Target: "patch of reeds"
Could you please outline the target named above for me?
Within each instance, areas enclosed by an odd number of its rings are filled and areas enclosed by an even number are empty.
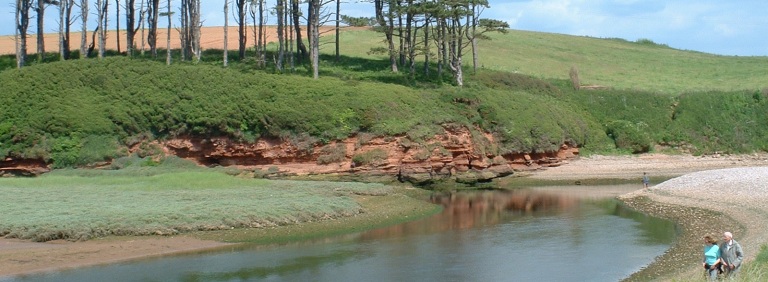
[[[89,170],[92,175],[84,176],[72,171],[45,175],[35,178],[0,178],[0,191],[4,196],[4,203],[0,208],[3,219],[0,223],[0,236],[41,241],[60,239],[73,240],[82,240],[111,235],[169,235],[192,231],[277,226],[349,216],[363,212],[362,208],[351,196],[356,194],[363,195],[387,195],[393,189],[381,184],[330,182],[276,181],[234,177],[217,171],[193,170],[157,174],[135,175],[122,175],[104,170],[102,175]]]

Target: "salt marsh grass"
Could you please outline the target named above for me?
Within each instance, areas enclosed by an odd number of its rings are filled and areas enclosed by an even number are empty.
[[[353,215],[363,212],[361,206],[352,198],[351,194],[385,195],[391,192],[393,188],[380,184],[325,182],[280,181],[236,177],[217,171],[196,169],[188,171],[171,171],[158,174],[138,175],[134,172],[108,171],[82,171],[76,170],[57,172],[34,178],[0,178],[0,193],[4,194],[0,211],[0,235],[9,237],[43,241],[59,239],[81,240],[110,235],[166,235],[199,230],[216,230],[246,227],[264,227],[291,224]]]

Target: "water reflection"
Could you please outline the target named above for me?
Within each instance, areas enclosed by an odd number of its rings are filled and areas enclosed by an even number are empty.
[[[443,212],[426,220],[405,223],[395,226],[370,231],[362,234],[360,238],[367,239],[383,238],[407,234],[427,234],[452,230],[467,229],[495,225],[516,215],[551,214],[575,209],[578,205],[580,199],[573,197],[563,196],[526,189],[522,190],[491,190],[435,193],[430,198],[430,202],[444,206]]]
[[[562,194],[550,189],[496,190],[435,194],[431,200],[445,207],[443,213],[427,219],[348,236],[271,247],[249,246],[234,248],[229,251],[169,257],[18,278],[19,281],[444,281],[617,281],[640,269],[666,250],[676,236],[674,225],[627,209],[598,187],[585,187],[599,192],[599,197],[585,196],[584,192],[574,193],[567,186]]]

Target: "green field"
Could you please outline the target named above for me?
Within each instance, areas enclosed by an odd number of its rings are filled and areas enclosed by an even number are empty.
[[[768,73],[764,70],[768,62],[768,57],[753,57],[723,56],[691,51],[673,49],[666,46],[643,40],[632,42],[621,39],[609,39],[516,30],[511,30],[506,34],[490,33],[491,40],[480,41],[479,66],[484,69],[522,74],[546,80],[568,80],[571,67],[579,68],[581,81],[586,84],[600,85],[622,90],[629,90],[676,95],[689,92],[695,92],[749,90],[760,90],[768,87]],[[352,31],[343,33],[341,53],[347,56],[383,60],[385,56],[368,54],[371,47],[381,46],[381,36],[371,31]],[[471,60],[467,59],[464,64],[471,64]]]

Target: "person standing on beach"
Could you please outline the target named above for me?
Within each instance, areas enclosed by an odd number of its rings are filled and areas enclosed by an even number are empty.
[[[721,261],[725,269],[724,271],[727,277],[735,277],[739,272],[744,255],[743,254],[742,248],[738,242],[734,240],[731,232],[724,232],[724,240],[720,247],[721,257]]]
[[[642,180],[644,188],[648,188],[650,181],[648,176],[646,172],[644,172],[643,175]]]
[[[711,281],[716,281],[718,275],[720,271],[721,259],[721,252],[716,240],[711,236],[708,235],[703,237],[705,242],[704,253],[703,266],[705,269],[705,274],[709,279]]]

